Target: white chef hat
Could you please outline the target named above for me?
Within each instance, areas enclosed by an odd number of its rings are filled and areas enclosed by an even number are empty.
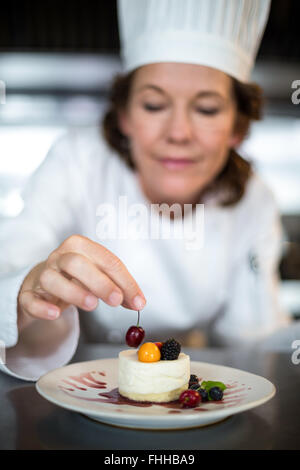
[[[118,0],[118,12],[119,32],[121,47],[121,55],[124,71],[129,72],[142,65],[159,62],[176,62],[206,65],[223,71],[241,81],[245,82],[249,79],[268,18],[271,0]]]

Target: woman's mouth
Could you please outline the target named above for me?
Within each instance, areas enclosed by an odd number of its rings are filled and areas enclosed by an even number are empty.
[[[163,157],[165,158],[161,158],[158,160],[165,168],[173,170],[178,170],[186,168],[190,166],[195,163],[195,160],[188,158],[181,158]]]

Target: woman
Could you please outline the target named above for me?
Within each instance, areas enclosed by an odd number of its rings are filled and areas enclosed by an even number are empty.
[[[160,4],[174,9],[173,2],[150,2],[144,19],[155,26],[155,32],[148,28],[145,39],[143,24],[134,22],[133,18],[141,18],[142,2],[119,3],[120,22],[127,59],[127,73],[115,79],[110,96],[110,106],[103,120],[103,135],[96,129],[70,132],[55,143],[46,159],[26,187],[24,211],[14,220],[3,224],[3,273],[0,289],[5,298],[3,308],[6,314],[0,321],[3,340],[7,346],[6,372],[27,379],[35,379],[51,368],[61,366],[70,360],[78,344],[79,332],[78,308],[90,313],[81,312],[81,329],[89,340],[123,342],[126,331],[135,318],[134,310],[142,310],[142,324],[149,340],[159,340],[171,334],[179,338],[198,327],[219,344],[238,344],[263,338],[287,322],[278,302],[278,263],[280,255],[280,219],[273,196],[248,163],[235,151],[246,135],[251,121],[261,117],[262,96],[259,87],[245,82],[244,58],[237,65],[236,52],[231,46],[223,66],[217,42],[211,45],[210,55],[203,57],[197,46],[191,54],[193,44],[185,30],[180,43],[181,51],[174,51],[174,35],[166,36],[166,21],[172,34],[174,16],[164,16]],[[128,205],[142,204],[157,222],[160,213],[151,210],[164,203],[161,222],[175,228],[198,213],[200,203],[204,205],[203,245],[188,250],[183,239],[138,237],[138,227],[129,219],[122,222],[129,227],[126,238],[119,232],[108,237],[98,224],[104,206],[116,207],[124,196]],[[129,42],[131,26],[142,31],[140,52]],[[198,12],[199,2],[190,2],[179,17],[196,21],[189,8]],[[168,209],[174,204],[183,209],[168,218]],[[245,12],[233,12],[235,21],[245,22]],[[257,17],[261,29],[267,12],[265,8]],[[253,57],[261,33],[257,33],[251,52]],[[155,47],[158,26],[164,35]],[[256,16],[248,11],[247,22]],[[118,215],[124,215],[119,205]],[[144,46],[147,41],[153,49]]]

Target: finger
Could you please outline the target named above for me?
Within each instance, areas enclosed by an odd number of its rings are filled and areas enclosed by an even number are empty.
[[[44,289],[37,283],[33,288],[32,290],[33,292],[37,297],[42,299],[46,301],[50,304],[56,305],[59,308],[61,312],[65,310],[70,304],[67,303],[55,295],[53,295],[48,292]],[[72,279],[71,275],[69,279]]]
[[[133,277],[129,272],[126,267],[119,258],[118,258],[109,251],[101,260],[101,269],[119,286],[122,291],[124,296],[124,300],[123,304],[127,307],[136,310],[142,310],[146,304],[146,300],[144,295],[139,286]]]
[[[66,253],[61,255],[57,261],[57,267],[69,276],[78,281],[77,284],[83,287],[102,300],[112,306],[120,305],[123,301],[123,295],[121,289],[104,273],[99,269],[86,257],[77,253]]]
[[[44,300],[40,298],[32,291],[28,290],[29,291],[24,291],[20,293],[19,301],[21,306],[23,310],[31,316],[36,318],[43,319],[54,320],[58,318],[60,314],[60,310],[59,307]]]
[[[130,305],[132,309],[141,310],[146,305],[146,300],[139,286],[122,261],[104,246],[85,237],[75,236],[72,240],[72,251],[75,251],[87,257],[103,272],[122,290],[125,304]],[[63,253],[70,251],[70,242],[67,242],[59,247],[60,252]]]
[[[46,268],[42,273],[40,277],[40,284],[42,288],[51,294],[57,296],[59,299],[68,304],[73,304],[80,308],[84,310],[92,310],[96,308],[98,303],[98,299],[92,294],[87,290],[77,285],[71,281],[65,278],[62,274],[51,268]]]

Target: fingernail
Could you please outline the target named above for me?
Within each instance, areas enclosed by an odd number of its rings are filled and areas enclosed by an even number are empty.
[[[91,295],[88,295],[85,299],[85,306],[88,308],[95,308],[97,306],[98,300],[95,296]]]
[[[143,308],[144,308],[146,302],[145,301],[140,295],[138,295],[134,297],[133,302],[133,303],[136,308],[136,309],[141,310]]]
[[[121,304],[122,300],[122,294],[116,291],[115,291],[111,293],[108,300],[111,305],[113,306],[117,306]]]
[[[54,319],[58,318],[59,314],[60,313],[58,309],[53,308],[49,308],[47,312],[48,316],[50,319]]]

